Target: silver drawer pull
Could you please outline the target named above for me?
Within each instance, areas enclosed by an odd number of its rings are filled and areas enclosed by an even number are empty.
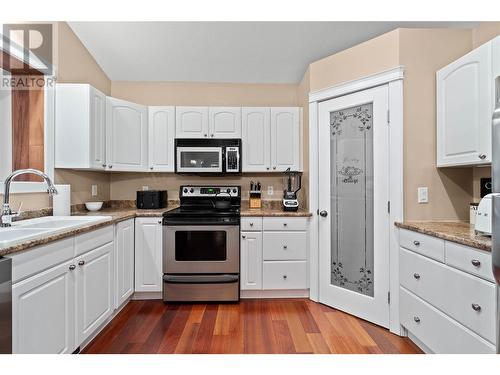
[[[414,275],[413,275],[415,279],[419,280],[420,279],[420,275],[418,273],[414,273]]]
[[[255,224],[252,222],[251,221],[250,226],[253,226]]]
[[[242,238],[245,239],[246,237],[246,235],[242,235]]]
[[[76,269],[76,266],[73,264],[72,263],[69,267],[69,271],[70,270],[72,271]]]
[[[479,159],[484,160],[486,158],[486,154],[480,154],[478,155]]]
[[[286,227],[287,225],[287,223],[282,223],[284,224],[282,225]]]
[[[283,279],[287,280],[285,279],[287,279],[287,275],[283,275]]]
[[[421,320],[420,319],[418,316],[414,316],[414,320],[416,323],[420,323]]]
[[[482,263],[478,260],[475,259],[471,260],[472,265],[476,267],[479,267],[481,264]]]
[[[471,306],[473,310],[478,312],[481,311],[481,306],[478,304],[473,303]]]
[[[420,242],[416,240],[412,242],[414,243],[413,244],[416,246],[420,246]]]
[[[283,249],[287,250],[285,249],[287,249],[287,245],[283,245]]]

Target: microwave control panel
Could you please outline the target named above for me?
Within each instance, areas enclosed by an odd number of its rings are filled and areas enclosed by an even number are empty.
[[[240,157],[239,152],[239,148],[237,147],[226,147],[226,172],[234,172],[238,173],[240,169],[239,166]]]

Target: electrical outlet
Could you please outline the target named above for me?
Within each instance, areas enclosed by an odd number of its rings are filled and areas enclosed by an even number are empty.
[[[418,203],[428,203],[428,187],[418,187]]]
[[[92,185],[91,188],[91,194],[92,196],[96,196],[98,195],[97,190],[97,185]]]
[[[267,187],[267,194],[268,196],[272,196],[274,193],[273,186],[271,185]]]
[[[142,190],[145,191],[149,190],[149,186],[142,186]]]

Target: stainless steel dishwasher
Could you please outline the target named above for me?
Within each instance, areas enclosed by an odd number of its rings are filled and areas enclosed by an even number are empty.
[[[7,258],[0,258],[0,354],[7,354],[12,353],[12,286],[11,277],[12,273],[11,268],[11,259]]]

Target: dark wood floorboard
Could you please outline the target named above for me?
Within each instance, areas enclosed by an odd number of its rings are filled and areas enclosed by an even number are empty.
[[[420,349],[408,339],[399,337],[378,326],[340,311],[307,299],[245,299],[238,303],[182,304],[165,304],[159,300],[141,301],[131,301],[82,352],[88,354],[140,353],[147,354],[157,353],[236,354],[250,353],[254,354],[333,353],[344,354],[353,353],[357,354],[384,353],[391,354],[402,353],[406,354],[421,353]]]

